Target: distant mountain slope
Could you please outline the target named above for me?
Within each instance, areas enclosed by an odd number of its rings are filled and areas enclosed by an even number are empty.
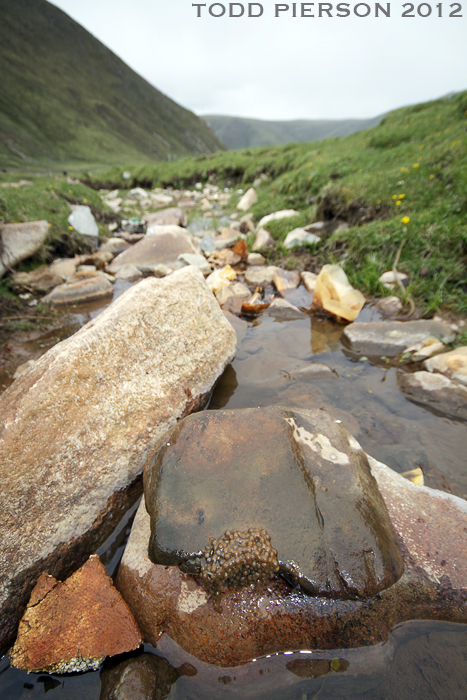
[[[307,142],[335,136],[346,136],[352,133],[377,125],[381,121],[382,116],[370,119],[322,120],[271,121],[246,118],[215,115],[203,115],[202,117],[213,129],[218,137],[228,148],[233,149],[266,145],[278,145],[293,142]]]
[[[136,73],[87,31],[62,11],[45,0],[0,0],[0,165],[8,165],[33,163],[78,164],[144,163],[169,157],[212,152],[224,148],[213,132],[202,120],[161,93]]]

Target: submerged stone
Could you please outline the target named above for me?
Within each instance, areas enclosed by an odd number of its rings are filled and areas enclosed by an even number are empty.
[[[149,454],[145,469],[145,500],[151,523],[149,557],[155,564],[180,566],[184,572],[195,574],[206,570],[205,551],[211,537],[220,540],[229,532],[244,533],[251,529],[265,530],[277,555],[280,572],[287,580],[302,587],[308,594],[343,599],[368,599],[397,581],[403,570],[401,554],[385,505],[364,453],[351,435],[323,411],[270,407],[232,411],[205,412],[186,418],[164,435]],[[260,566],[267,568],[269,560],[264,546],[252,547],[244,555],[251,558],[253,571]],[[212,573],[217,576],[216,561]],[[244,579],[251,582],[247,571]],[[230,583],[222,579],[219,584]]]

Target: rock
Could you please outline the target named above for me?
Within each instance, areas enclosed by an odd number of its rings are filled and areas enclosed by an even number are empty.
[[[322,231],[326,228],[326,222],[322,221],[318,221],[308,225],[304,227],[305,231],[309,232],[313,232]]]
[[[143,215],[142,220],[146,223],[148,227],[157,226],[163,226],[174,225],[182,227],[186,227],[187,223],[187,219],[186,212],[179,208],[169,208],[153,213],[147,213]]]
[[[87,275],[82,279],[74,280],[74,282],[72,277],[69,282],[55,287],[48,295],[43,298],[43,302],[52,306],[56,306],[68,304],[74,304],[101,299],[113,295],[113,289],[112,284],[106,279],[94,272]]]
[[[379,281],[388,289],[393,289],[399,286],[398,281],[403,283],[404,281],[408,280],[408,276],[406,274],[398,272],[394,273],[395,272],[391,270],[384,273],[380,276]]]
[[[320,410],[311,411],[272,407],[237,411],[207,412],[188,417],[164,435],[148,456],[144,474],[146,507],[151,519],[149,557],[154,564],[181,565],[186,573],[199,573],[209,536],[221,538],[226,531],[246,532],[250,527],[266,530],[277,553],[281,575],[310,594],[340,599],[370,598],[396,581],[402,573],[402,558],[385,507],[362,450],[348,432]],[[374,557],[370,565],[364,553],[370,549]],[[225,577],[233,581],[235,568]],[[224,575],[211,568],[214,577]],[[261,434],[261,443],[255,440]]]
[[[430,407],[445,415],[467,421],[467,388],[441,374],[433,374],[427,371],[420,371],[413,373],[398,372],[398,383],[401,389],[410,400]]]
[[[359,314],[365,303],[365,298],[362,293],[355,289],[351,286],[343,269],[338,265],[324,265],[318,276],[314,290],[312,308],[318,311],[323,310],[339,319],[343,319],[349,321],[354,321]]]
[[[248,265],[253,266],[258,266],[265,265],[266,263],[266,259],[260,253],[256,253],[252,252],[254,253],[249,253],[247,260]]]
[[[200,247],[201,249],[204,253],[208,253],[212,252],[216,250],[216,245],[211,235],[207,234],[201,238],[200,243]]]
[[[396,315],[401,313],[403,308],[402,302],[398,297],[394,296],[389,296],[378,300],[375,306],[386,315]]]
[[[229,264],[224,267],[216,270],[206,279],[206,282],[211,291],[216,294],[219,290],[226,286],[230,284],[231,281],[235,279],[236,273]]]
[[[430,372],[440,373],[462,384],[467,385],[467,346],[463,346],[429,359],[425,363],[425,368]]]
[[[30,272],[17,272],[13,274],[12,279],[14,286],[21,290],[23,290],[39,294],[45,294],[62,283],[62,279],[48,267],[42,267]]]
[[[362,323],[355,323],[345,329],[341,340],[353,351],[367,355],[372,355],[393,357],[403,352],[410,346],[432,336],[438,337],[445,343],[453,342],[455,338],[455,333],[448,324],[442,321],[425,320],[397,321]]]
[[[118,255],[131,247],[131,245],[123,239],[114,237],[116,238],[110,238],[101,245],[99,249],[101,251],[107,251],[114,256]]]
[[[248,287],[242,283],[238,282],[237,283],[229,284],[220,288],[216,293],[216,296],[222,307],[229,299],[233,297],[237,298],[241,300],[249,299],[251,297],[251,293]]]
[[[301,272],[301,278],[306,289],[309,293],[313,293],[315,289],[318,275],[314,273],[306,271]]]
[[[265,251],[269,251],[275,249],[275,242],[272,236],[267,230],[263,228],[259,228],[252,248],[253,252]]]
[[[245,241],[246,240],[240,239],[242,240],[238,240],[236,244],[232,247],[231,251],[235,254],[239,256],[241,260],[246,260],[248,257],[248,247]]]
[[[209,200],[205,197],[201,200],[200,204],[200,208],[202,212],[206,212],[211,210],[213,206]]]
[[[0,504],[2,519],[0,545],[0,650],[12,641],[20,617],[41,570],[63,579],[86,560],[113,530],[118,518],[141,493],[141,475],[147,451],[176,420],[202,405],[216,381],[235,354],[236,336],[198,270],[190,265],[161,280],[149,278],[128,289],[118,299],[74,335],[51,348],[0,397],[0,478],[2,485]]]
[[[100,250],[88,256],[82,256],[82,263],[85,265],[94,265],[96,269],[104,270],[106,265],[112,261],[114,257],[114,254],[107,250]]]
[[[274,269],[273,277],[273,281],[276,287],[277,291],[282,292],[289,289],[296,289],[300,284],[301,279],[300,274],[296,271],[288,271],[278,267]]]
[[[134,188],[130,190],[125,199],[128,200],[132,200],[137,202],[148,198],[148,192],[141,188]]]
[[[48,222],[43,220],[32,222],[0,225],[0,278],[3,277],[7,270],[13,268],[15,265],[33,255],[38,251],[45,241],[47,236],[49,227]]]
[[[240,231],[246,234],[255,232],[256,227],[254,223],[252,214],[247,214],[242,216],[240,220]]]
[[[69,259],[58,259],[54,261],[50,266],[50,271],[59,276],[63,280],[67,280],[75,274],[77,268],[80,264],[81,260],[81,256],[76,256],[75,258]]]
[[[268,314],[280,319],[289,320],[301,318],[304,318],[304,313],[298,308],[284,299],[280,298],[277,298],[272,301],[267,310]]]
[[[73,212],[69,215],[68,220],[69,224],[80,234],[95,238],[97,238],[99,234],[99,228],[91,211],[90,207],[82,205],[69,205]]]
[[[150,200],[158,206],[166,206],[172,203],[174,199],[172,196],[162,193],[150,193]]]
[[[131,234],[145,234],[145,228],[144,223],[140,221],[139,217],[133,217],[128,220],[122,220],[121,227],[123,232],[127,232]]]
[[[335,379],[339,377],[329,366],[319,363],[311,362],[306,365],[292,370],[289,372],[290,376],[293,380],[322,379]]]
[[[137,266],[144,276],[153,276],[158,278],[162,278],[167,276],[171,274],[174,270],[173,268],[168,266],[161,263],[162,264],[142,265]],[[183,267],[183,265],[180,266]]]
[[[230,265],[231,266],[238,264],[242,260],[241,256],[233,252],[233,250],[228,248],[224,248],[226,249],[218,250],[213,252],[209,255],[208,260],[211,265],[219,267],[220,266]]]
[[[210,264],[206,260],[204,256],[200,254],[192,254],[187,253],[179,255],[178,259],[185,265],[192,265],[198,268],[205,275],[209,275],[212,271]]]
[[[121,210],[122,198],[117,198],[113,199],[109,199],[105,200],[105,204],[116,213],[119,213]]]
[[[405,349],[404,355],[411,352],[411,356],[410,360],[413,362],[417,362],[428,359],[434,355],[445,351],[445,345],[435,337],[430,337]]]
[[[258,200],[257,194],[254,188],[252,187],[247,190],[247,191],[241,198],[237,205],[237,209],[245,212],[253,206]]]
[[[104,669],[101,673],[101,687],[100,700],[164,700],[169,697],[172,685],[182,676],[197,676],[197,671],[191,664],[185,663],[178,668],[174,668],[165,658],[148,653],[144,653]]]
[[[76,272],[80,273],[85,272],[94,275],[97,271],[96,267],[93,265],[79,265]]]
[[[20,623],[18,637],[10,655],[11,666],[37,673],[68,673],[97,670],[106,656],[112,656],[137,649],[142,643],[141,635],[131,612],[112,582],[98,556],[94,555],[75,573],[62,584],[52,576],[42,573],[33,591],[26,611]]]
[[[184,253],[199,254],[199,249],[193,237],[183,228],[176,226],[152,227],[146,236],[133,246],[116,257],[106,270],[115,275],[119,268],[129,263],[133,263],[137,266],[144,266],[162,264],[175,268],[179,255]]]
[[[221,234],[215,237],[214,242],[217,250],[220,250],[224,248],[229,248],[235,245],[238,240],[241,236],[240,232],[234,228],[224,228]]]
[[[301,286],[295,289],[283,289],[280,293],[283,298],[290,303],[301,310],[309,313],[312,307],[313,299],[313,295]]]
[[[26,372],[32,367],[34,366],[36,361],[31,359],[18,366],[13,376],[13,379],[17,379],[20,376]]]
[[[288,233],[285,239],[283,244],[286,249],[291,249],[305,245],[309,245],[314,244],[321,242],[320,237],[315,234],[307,232],[304,228],[296,228]]]
[[[258,229],[264,226],[268,223],[272,221],[279,220],[285,218],[289,218],[295,216],[299,216],[300,212],[293,210],[280,210],[282,211],[275,212],[263,217],[258,224]]]
[[[115,278],[118,279],[125,280],[130,282],[134,282],[142,278],[143,274],[139,268],[133,263],[128,263],[118,268],[115,274]]]
[[[266,267],[262,266],[253,266],[248,268],[245,272],[245,281],[249,284],[254,286],[258,286],[265,287],[272,284],[274,278],[274,274],[277,268],[274,266],[270,266]]]
[[[367,647],[387,640],[391,629],[403,621],[435,619],[466,623],[467,619],[467,563],[464,555],[467,520],[467,505],[465,501],[449,494],[413,484],[384,465],[369,457],[368,461],[386,505],[403,552],[404,572],[397,582],[370,600],[350,601],[311,597],[299,592],[278,577],[265,584],[223,592],[220,601],[210,597],[199,580],[173,566],[153,565],[146,554],[150,534],[150,520],[143,503],[137,513],[128,544],[119,569],[116,584],[134,612],[146,642],[155,644],[163,631],[187,651],[203,661],[224,666],[235,666],[265,655],[296,649],[330,649]],[[243,440],[243,434],[236,434],[232,439]],[[266,470],[271,460],[264,460]],[[253,444],[257,444],[257,433],[253,438]]]
[[[145,235],[144,233],[129,233],[125,231],[123,231],[121,235],[123,239],[124,240],[131,245],[132,245],[144,239]]]

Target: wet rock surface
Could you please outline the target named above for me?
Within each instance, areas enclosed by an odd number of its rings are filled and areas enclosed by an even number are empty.
[[[425,368],[430,372],[439,373],[463,385],[467,385],[467,346],[463,346],[429,359],[425,363]]]
[[[100,700],[165,700],[170,694],[172,687],[181,676],[194,676],[198,673],[195,668],[188,663],[182,664],[179,668],[175,668],[164,658],[148,653],[144,653],[116,664],[110,665],[101,672],[101,687]]]
[[[445,415],[462,420],[467,420],[467,387],[451,380],[442,374],[435,374],[425,371],[420,371],[413,373],[398,373],[398,383],[402,390],[410,400],[426,405]]]
[[[224,666],[234,666],[278,651],[304,649],[339,649],[373,645],[387,640],[391,629],[405,620],[428,619],[467,623],[467,566],[464,553],[465,531],[467,527],[467,505],[464,500],[426,487],[416,486],[376,460],[369,458],[371,468],[385,502],[403,552],[404,574],[395,584],[366,601],[333,600],[301,594],[278,576],[266,584],[223,592],[221,602],[221,611],[197,578],[184,573],[176,566],[153,565],[147,554],[147,545],[151,535],[150,519],[143,502],[139,508],[119,570],[116,585],[134,613],[146,641],[155,644],[164,631],[184,649],[203,661]]]
[[[24,223],[4,224],[0,226],[0,241],[1,245],[0,264],[0,279],[10,269],[18,263],[36,253],[44,242],[47,236],[49,228],[47,221],[42,220]]]
[[[199,573],[210,537],[221,539],[226,531],[265,530],[277,555],[282,575],[311,594],[346,599],[368,598],[394,583],[402,573],[401,554],[382,499],[360,446],[348,432],[323,412],[272,408],[209,412],[188,417],[163,437],[149,454],[145,469],[145,497],[152,528],[149,555],[154,564],[180,565],[187,573]],[[244,555],[252,557],[252,571],[269,567],[269,555],[265,544],[250,548]],[[261,444],[255,439],[260,434]]]
[[[92,556],[87,563],[62,584],[52,576],[42,573],[32,593],[28,606],[20,624],[17,640],[9,655],[13,666],[32,672],[67,673],[98,669],[106,656],[112,656],[137,649],[142,643],[140,632],[132,615],[97,556]]]
[[[408,347],[433,336],[438,338],[445,343],[454,342],[455,334],[450,325],[442,321],[434,320],[417,320],[415,321],[396,321],[361,323],[354,323],[345,329],[342,338],[343,342],[353,351],[368,355],[385,355],[391,358],[401,353]]]
[[[39,575],[43,570],[63,580],[92,553],[112,530],[121,513],[131,505],[140,492],[140,483],[146,452],[177,419],[200,406],[235,353],[235,334],[206,285],[200,271],[187,267],[163,280],[148,279],[129,289],[102,313],[69,339],[58,344],[41,357],[29,371],[17,379],[1,398],[0,454],[2,523],[0,549],[0,609],[3,623],[0,638],[1,649],[12,640],[20,617]]]

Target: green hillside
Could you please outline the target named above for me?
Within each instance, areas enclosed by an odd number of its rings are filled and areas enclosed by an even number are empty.
[[[372,119],[320,120],[271,121],[246,118],[215,115],[205,115],[201,117],[210,125],[220,140],[230,149],[238,149],[258,146],[286,144],[292,142],[307,142],[325,139],[330,137],[345,136],[376,125],[381,121],[382,117],[376,117]]]
[[[212,178],[220,184],[245,190],[263,172],[271,178],[258,188],[258,201],[251,210],[257,223],[262,216],[281,209],[292,208],[300,211],[300,216],[271,223],[267,227],[279,243],[277,252],[269,257],[291,267],[295,265],[317,270],[324,262],[340,262],[354,285],[372,297],[390,293],[377,280],[382,273],[392,268],[398,252],[401,247],[398,269],[409,276],[409,284],[403,296],[405,300],[412,299],[428,313],[445,306],[467,314],[467,91],[450,97],[397,110],[387,115],[378,126],[341,138],[333,138],[318,142],[233,151],[132,169],[131,182],[122,179],[123,165],[95,175],[94,186],[123,187],[136,186],[189,187]],[[350,229],[325,235],[315,250],[303,249],[301,253],[287,253],[280,244],[291,229],[319,220],[345,219]],[[232,200],[233,206],[240,197],[238,192]]]
[[[213,152],[223,148],[217,137],[203,121],[155,89],[87,31],[59,9],[45,0],[0,0],[0,167],[22,167],[40,164],[67,166],[110,164],[117,162],[143,163],[170,157]]]

